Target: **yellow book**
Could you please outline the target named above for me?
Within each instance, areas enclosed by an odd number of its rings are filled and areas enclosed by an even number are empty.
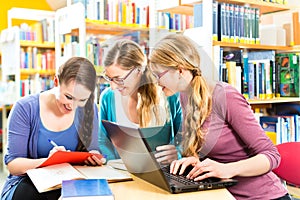
[[[266,134],[270,139],[275,146],[277,143],[276,139],[277,135],[276,137],[276,132],[266,131],[265,132]]]
[[[41,43],[43,42],[43,35],[42,24],[39,22],[37,22],[33,24],[32,23],[31,28],[35,36],[34,39],[36,42]]]
[[[236,87],[236,62],[232,61],[228,61],[227,60],[226,65],[228,76],[228,83],[235,87]]]

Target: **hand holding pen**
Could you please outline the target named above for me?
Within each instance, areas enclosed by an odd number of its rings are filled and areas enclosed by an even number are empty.
[[[67,151],[64,146],[60,146],[56,144],[53,140],[49,139],[48,138],[48,142],[54,147],[50,150],[48,157],[49,157],[54,153],[57,151]]]

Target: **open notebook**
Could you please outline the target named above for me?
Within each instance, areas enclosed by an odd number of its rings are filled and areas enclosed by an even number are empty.
[[[112,167],[104,165],[102,166],[76,166],[78,165],[73,166],[68,163],[62,163],[60,164],[50,165],[45,167],[37,168],[28,170],[27,173],[37,189],[40,193],[56,189],[61,188],[61,184],[63,180],[89,179],[105,179],[109,182],[115,182],[132,180],[131,176],[128,172],[124,171],[120,171],[112,168]]]

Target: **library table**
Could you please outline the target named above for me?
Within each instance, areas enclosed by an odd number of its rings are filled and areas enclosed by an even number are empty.
[[[176,194],[172,194],[160,188],[141,179],[131,174],[133,181],[110,183],[109,185],[115,197],[115,200],[128,200],[126,199],[135,200],[156,200],[160,199],[167,200],[174,200],[172,199],[181,200],[196,199],[223,200],[233,200],[235,199],[231,194],[226,188],[222,189],[209,190],[203,191],[191,192]]]

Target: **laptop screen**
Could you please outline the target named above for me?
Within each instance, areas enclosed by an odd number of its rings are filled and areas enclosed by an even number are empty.
[[[106,129],[109,136],[114,145],[123,161],[128,171],[132,173],[144,173],[148,172],[155,171],[160,167],[153,156],[151,148],[145,144],[141,135],[138,128],[127,127],[119,125],[118,124],[102,120],[103,125]],[[149,127],[146,131],[150,131]]]

